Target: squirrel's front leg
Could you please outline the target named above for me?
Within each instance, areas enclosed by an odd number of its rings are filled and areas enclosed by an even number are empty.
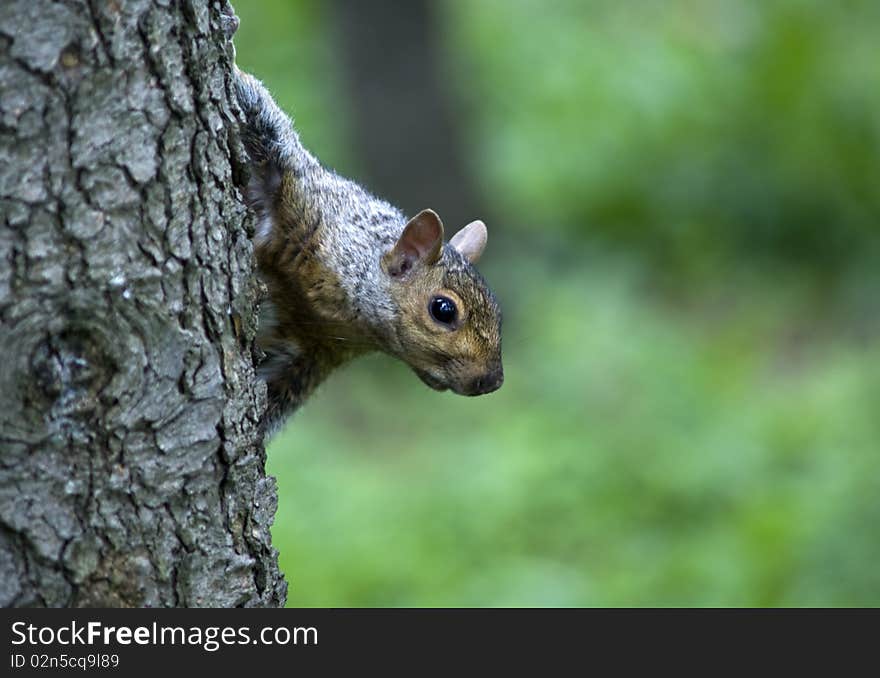
[[[257,368],[258,377],[266,383],[268,404],[263,418],[262,427],[267,438],[277,432],[287,418],[291,416],[308,397],[321,380],[322,372],[320,362],[290,338],[282,338],[274,334],[274,306],[272,300],[265,300],[261,307],[259,346],[264,355]]]
[[[259,371],[266,383],[268,404],[262,423],[264,434],[267,438],[275,434],[283,424],[299,407],[306,399],[314,387],[312,383],[315,379],[316,366],[303,356],[295,357],[285,353],[267,355],[266,367],[260,366]]]

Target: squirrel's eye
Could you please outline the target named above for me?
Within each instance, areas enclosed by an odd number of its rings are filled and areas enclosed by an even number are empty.
[[[457,313],[456,305],[451,299],[441,296],[437,296],[431,299],[429,307],[429,311],[434,320],[442,324],[451,325],[455,322]]]

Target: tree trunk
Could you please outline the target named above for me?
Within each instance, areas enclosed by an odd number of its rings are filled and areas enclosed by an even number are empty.
[[[256,427],[265,405],[265,390],[255,379],[252,356],[256,294],[246,212],[240,198],[244,158],[234,125],[238,111],[231,93],[230,7],[224,2],[149,0],[3,0],[0,9],[0,337],[0,605],[29,606],[278,606],[287,592],[268,533],[276,505],[275,482],[264,473],[265,453]]]

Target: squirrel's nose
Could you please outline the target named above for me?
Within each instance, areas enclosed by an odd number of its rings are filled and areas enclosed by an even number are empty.
[[[480,395],[490,393],[496,390],[502,385],[504,379],[503,368],[498,368],[479,377],[472,382],[470,393],[472,395]]]

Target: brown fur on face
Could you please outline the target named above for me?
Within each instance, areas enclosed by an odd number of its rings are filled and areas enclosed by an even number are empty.
[[[501,352],[501,312],[496,300],[478,272],[456,249],[446,243],[437,262],[415,268],[405,278],[392,280],[389,292],[399,311],[399,320],[389,344],[389,352],[407,363],[428,386],[437,390],[449,389],[461,395],[479,395],[496,390],[504,382]],[[443,296],[453,301],[457,310],[457,319],[452,327],[434,320],[429,310],[431,301],[437,296]]]

